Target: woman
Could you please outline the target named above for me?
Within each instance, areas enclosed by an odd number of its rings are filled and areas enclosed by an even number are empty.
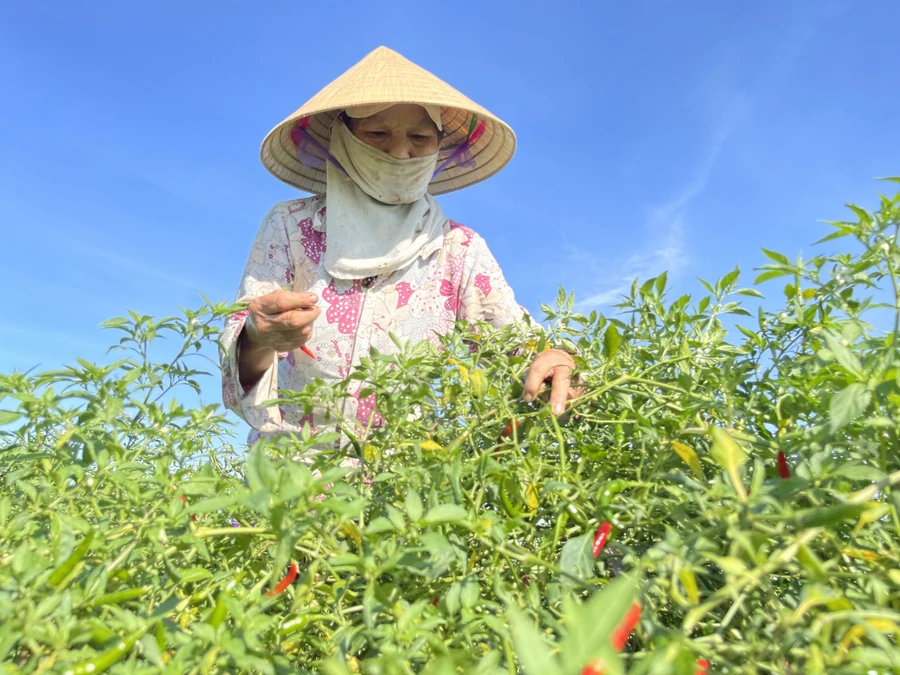
[[[264,218],[253,245],[237,296],[249,309],[230,317],[222,337],[223,395],[224,403],[252,426],[251,443],[261,434],[288,433],[327,423],[322,413],[306,416],[291,407],[265,407],[260,404],[278,398],[278,389],[300,390],[317,377],[332,384],[343,380],[372,348],[388,354],[398,351],[389,334],[403,341],[437,340],[459,321],[487,321],[497,327],[519,321],[525,316],[482,237],[447,218],[433,196],[479,182],[500,170],[513,156],[516,138],[506,124],[428,72],[383,46],[371,53],[271,131],[262,144],[263,165],[277,177],[316,196],[279,203]],[[525,401],[535,400],[545,382],[551,383],[550,405],[557,416],[576,392],[570,387],[573,359],[561,350],[540,352],[530,367],[524,390]],[[358,399],[359,382],[341,413],[345,419],[356,419],[363,428],[378,421],[373,398]]]

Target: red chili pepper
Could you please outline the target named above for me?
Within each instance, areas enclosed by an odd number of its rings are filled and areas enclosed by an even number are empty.
[[[301,351],[312,359],[314,360],[318,360],[317,356],[305,345],[303,345],[299,347]]]
[[[496,456],[500,453],[500,445],[504,439],[512,436],[514,429],[520,428],[520,423],[514,419],[507,422],[500,434],[497,443],[494,449],[493,455]]]
[[[507,422],[507,423],[502,431],[501,430],[500,438],[507,438],[513,435],[513,430],[519,428],[520,424],[517,420],[511,420]]]
[[[581,675],[604,675],[606,671],[605,663],[599,659],[594,659],[585,666],[581,671]]]
[[[181,494],[180,499],[183,504],[186,504],[186,496]],[[192,522],[196,522],[196,514],[191,514],[191,520]]]
[[[778,470],[779,474],[782,479],[787,479],[791,477],[790,467],[785,456],[784,452],[779,451],[777,455],[777,460]]]
[[[615,630],[611,636],[612,647],[617,651],[621,651],[626,645],[631,634],[639,622],[641,611],[640,603],[634,602],[631,606],[620,624]]]
[[[527,587],[530,586],[531,580],[530,582],[530,577],[527,575],[523,575],[521,579],[523,585]]]
[[[435,597],[432,601],[432,605],[436,608],[439,604],[439,598]]]
[[[609,522],[604,521],[599,527],[595,536],[592,550],[594,559],[598,556],[605,546],[612,527]]]
[[[708,670],[709,666],[709,662],[705,659],[698,659],[696,662],[696,666],[695,675],[707,675]]]
[[[298,574],[298,566],[296,562],[292,561],[289,571],[283,579],[270,591],[266,595],[270,597],[275,596],[283,592],[296,578]]]

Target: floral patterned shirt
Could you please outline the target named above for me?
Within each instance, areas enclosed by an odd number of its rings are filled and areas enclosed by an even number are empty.
[[[228,318],[222,337],[223,403],[253,427],[248,442],[252,443],[262,434],[271,435],[300,431],[306,423],[321,429],[326,424],[322,410],[305,417],[297,405],[265,406],[261,403],[279,398],[278,390],[301,390],[316,377],[333,384],[343,380],[372,348],[389,355],[399,351],[389,335],[394,334],[400,342],[428,340],[437,343],[439,337],[453,329],[456,321],[485,321],[499,327],[521,320],[525,315],[483,239],[469,228],[448,220],[441,248],[401,270],[366,280],[337,280],[324,269],[323,256],[327,243],[325,228],[326,209],[324,196],[277,203],[265,216],[253,244],[238,292],[237,302],[248,302],[254,298],[283,288],[316,293],[322,310],[313,327],[313,338],[305,345],[317,356],[314,360],[300,350],[274,355],[272,365],[253,389],[245,392],[239,380],[237,342],[248,312],[239,312]],[[363,383],[354,380],[342,414],[345,419],[356,419],[361,426],[378,423],[373,397],[358,398]]]

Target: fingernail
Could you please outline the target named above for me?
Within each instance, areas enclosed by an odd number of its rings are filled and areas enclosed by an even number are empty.
[[[562,414],[564,407],[561,403],[554,403],[552,409],[553,414],[558,415]]]
[[[528,403],[532,402],[534,399],[533,395],[529,393],[524,394],[524,400],[527,404]]]

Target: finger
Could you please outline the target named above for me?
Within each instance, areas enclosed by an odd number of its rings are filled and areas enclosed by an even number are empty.
[[[553,365],[547,361],[535,360],[530,367],[525,382],[523,389],[523,397],[526,402],[532,402],[537,396],[544,382],[552,371]]]
[[[320,308],[316,307],[288,311],[277,315],[267,317],[269,321],[269,330],[275,332],[295,332],[312,324],[317,319],[321,312]]]
[[[318,301],[318,297],[313,293],[282,290],[273,292],[259,298],[259,308],[261,312],[266,314],[275,315],[297,309],[306,309],[314,307]]]
[[[269,335],[271,349],[281,352],[294,351],[309,342],[313,334],[313,326],[306,326],[308,327],[290,332],[285,332],[273,333]]]
[[[553,414],[559,416],[564,412],[571,382],[571,369],[567,366],[559,366],[554,369],[552,377],[550,403]]]

